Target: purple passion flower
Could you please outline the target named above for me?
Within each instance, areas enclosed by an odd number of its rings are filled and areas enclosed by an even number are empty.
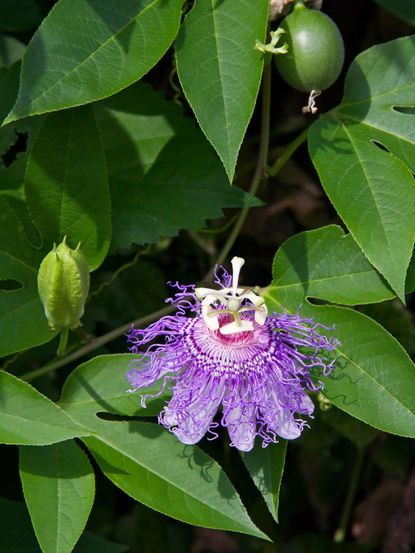
[[[233,275],[229,275],[222,267],[221,276],[215,275],[215,283],[219,289],[199,288],[174,284],[178,291],[170,301],[178,308],[175,315],[163,317],[144,330],[131,328],[128,338],[131,352],[143,354],[133,364],[126,376],[134,391],[146,388],[160,380],[159,396],[167,390],[172,390],[172,397],[159,416],[159,422],[173,433],[185,444],[195,444],[208,432],[212,438],[217,436],[216,430],[219,424],[213,420],[218,410],[222,405],[220,424],[227,428],[233,446],[242,451],[249,451],[253,448],[256,435],[260,437],[264,446],[277,441],[278,436],[287,439],[298,438],[307,422],[300,415],[311,416],[314,406],[306,390],[315,391],[322,389],[322,383],[311,378],[311,371],[327,376],[332,371],[334,362],[329,356],[338,344],[337,340],[320,335],[319,330],[328,328],[295,314],[268,314],[263,298],[253,291],[238,286],[239,272],[245,260],[236,257],[232,259]],[[141,402],[144,407],[146,398],[155,396],[144,395]]]

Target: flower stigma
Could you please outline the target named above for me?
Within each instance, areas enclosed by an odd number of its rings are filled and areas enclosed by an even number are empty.
[[[268,312],[264,299],[253,291],[238,287],[240,271],[245,262],[244,258],[238,257],[234,257],[231,262],[232,266],[232,286],[223,288],[219,290],[208,288],[195,288],[196,297],[201,300],[202,308],[202,316],[207,326],[212,330],[218,330],[221,334],[225,335],[243,332],[251,332],[255,329],[252,321],[240,318],[242,313],[250,311],[254,311],[254,320],[260,325],[264,325]],[[220,322],[226,314],[230,316],[231,321],[223,325]]]

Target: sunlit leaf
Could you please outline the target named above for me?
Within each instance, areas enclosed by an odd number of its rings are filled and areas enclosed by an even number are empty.
[[[405,279],[415,240],[415,183],[413,175],[415,168],[415,114],[412,108],[415,104],[415,88],[413,84],[415,77],[415,36],[409,36],[373,47],[359,55],[350,67],[346,80],[345,91],[342,103],[313,124],[309,133],[309,151],[327,194],[353,236],[369,260],[385,277],[397,294],[403,299]]]
[[[138,409],[138,395],[129,394],[127,382],[124,386],[126,399],[122,398],[117,388],[127,369],[132,356],[120,356],[100,356],[82,365],[70,376],[63,389],[61,405],[75,420],[84,422],[95,434],[94,438],[84,440],[101,468],[108,478],[129,495],[148,506],[163,513],[193,525],[236,531],[263,538],[267,538],[253,523],[248,516],[235,489],[219,465],[198,447],[185,445],[160,425],[132,420],[109,420],[103,414],[113,412],[115,404],[121,410],[125,404],[124,415],[128,414],[135,402],[135,414]],[[98,372],[112,370],[105,384]]]
[[[35,533],[42,548],[43,553],[70,553],[78,540],[85,526],[93,503],[95,487],[93,469],[84,452],[72,441],[66,441],[61,443],[42,447],[20,447],[20,474],[25,498],[30,514]]]
[[[225,167],[229,180],[233,178],[237,157],[246,129],[254,108],[262,73],[264,55],[255,49],[256,40],[264,41],[268,18],[268,0],[235,0],[217,1],[197,0],[192,10],[186,17],[176,42],[176,55],[178,75],[187,99],[192,108],[203,131],[218,153]]]
[[[19,94],[15,105],[8,118],[8,122],[28,116],[81,105],[112,95],[139,79],[160,59],[172,42],[177,32],[180,19],[182,0],[120,0],[114,4],[113,0],[60,0],[51,11],[33,37],[25,54],[22,67]]]
[[[332,285],[326,283],[327,297],[323,286],[319,288],[317,275],[321,275],[324,281],[329,273],[327,267],[332,265],[339,289],[344,284],[346,292],[343,296],[348,297],[349,278],[354,269],[343,262],[341,253],[337,263],[335,250],[325,259],[324,242],[321,243],[320,257],[316,263],[317,250],[313,248],[318,241],[318,236],[327,233],[327,228],[308,233],[302,233],[292,238],[277,251],[273,267],[273,281],[265,293],[269,309],[279,311],[286,309],[292,312],[300,311],[301,315],[314,318],[317,322],[333,329],[323,331],[335,336],[340,343],[335,352],[337,358],[336,367],[332,375],[324,379],[324,393],[336,406],[357,418],[381,430],[400,435],[415,437],[415,366],[401,345],[381,326],[369,318],[351,309],[327,305],[313,305],[310,301],[314,297],[313,288],[318,290],[317,297],[321,300],[336,301]],[[335,272],[338,266],[348,268],[343,278]],[[297,294],[289,294],[288,283],[297,290]],[[355,276],[356,288],[360,287],[359,276]],[[360,273],[361,263],[358,259],[356,272]],[[303,289],[302,298],[298,292]],[[297,252],[294,258],[292,252]]]
[[[58,406],[28,384],[4,371],[0,371],[0,443],[24,445],[46,445],[89,434],[87,430],[76,423]]]

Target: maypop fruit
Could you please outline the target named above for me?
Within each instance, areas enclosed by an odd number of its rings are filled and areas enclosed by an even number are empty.
[[[340,74],[344,61],[344,45],[342,37],[338,28],[331,18],[320,11],[307,8],[302,2],[298,2],[291,13],[283,20],[279,28],[286,32],[283,36],[288,48],[287,54],[274,56],[276,66],[281,76],[290,86],[301,91],[323,91],[333,84]]]

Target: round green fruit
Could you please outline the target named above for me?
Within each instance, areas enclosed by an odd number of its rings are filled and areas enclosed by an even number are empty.
[[[288,53],[275,56],[274,60],[278,70],[284,80],[295,89],[308,92],[315,90],[322,91],[329,87],[338,78],[344,62],[344,44],[340,32],[333,20],[320,11],[306,8],[302,2],[298,2],[291,13],[283,20],[280,26],[285,32],[284,39],[288,46]]]

